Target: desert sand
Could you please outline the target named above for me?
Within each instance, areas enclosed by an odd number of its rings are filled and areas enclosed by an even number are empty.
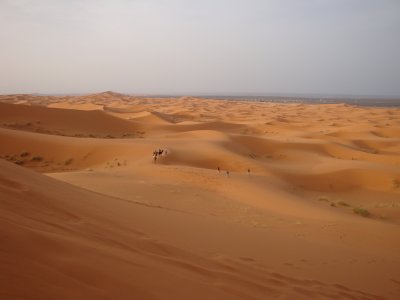
[[[197,99],[192,97],[166,98],[135,97],[111,92],[81,96],[0,95],[0,299],[400,299],[400,108],[362,107],[345,104],[309,104]],[[152,154],[155,149],[167,149],[167,155],[161,155],[154,163]]]

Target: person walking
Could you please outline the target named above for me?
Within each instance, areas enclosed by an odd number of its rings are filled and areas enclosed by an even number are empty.
[[[157,158],[158,153],[156,149],[153,153],[153,160],[155,164],[157,160]]]

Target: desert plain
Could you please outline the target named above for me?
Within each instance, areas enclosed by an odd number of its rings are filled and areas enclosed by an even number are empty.
[[[315,299],[400,299],[400,107],[365,107],[346,104],[315,104],[220,100],[189,97],[138,97],[109,92],[99,94],[72,96],[4,95],[0,99],[0,299]],[[154,161],[153,152],[159,148],[165,151]]]

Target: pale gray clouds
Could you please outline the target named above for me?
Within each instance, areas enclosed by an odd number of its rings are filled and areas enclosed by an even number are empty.
[[[107,90],[144,93],[302,93],[400,95],[400,1],[378,0],[208,0],[199,1],[181,0],[81,0],[0,0],[0,66],[1,70],[0,93],[31,92],[51,93],[88,92]]]

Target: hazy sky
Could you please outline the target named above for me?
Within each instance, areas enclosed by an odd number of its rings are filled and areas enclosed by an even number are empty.
[[[148,0],[0,0],[0,93],[85,93],[111,90],[128,93],[231,94],[292,93],[387,95],[400,95],[400,0]]]

